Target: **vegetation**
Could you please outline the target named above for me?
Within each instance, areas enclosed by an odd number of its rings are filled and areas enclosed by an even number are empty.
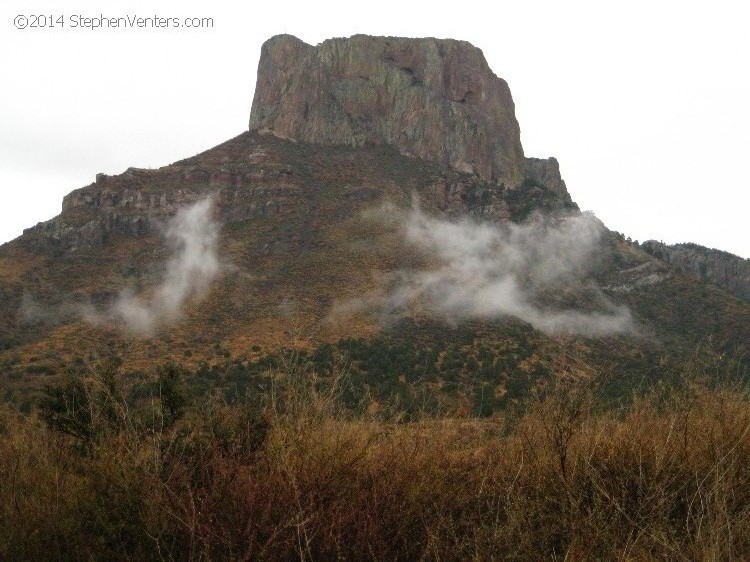
[[[329,321],[336,304],[389,290],[382,274],[398,271],[428,271],[441,265],[429,254],[407,245],[398,226],[362,214],[387,202],[408,209],[416,192],[425,213],[450,219],[468,215],[485,222],[509,215],[517,222],[536,210],[553,215],[567,207],[558,194],[529,179],[513,190],[430,162],[403,156],[389,146],[360,148],[311,145],[248,132],[206,153],[158,170],[136,170],[107,180],[107,194],[136,189],[146,201],[171,200],[178,193],[222,192],[223,207],[220,252],[228,267],[203,300],[190,303],[184,318],[153,338],[135,338],[113,325],[93,327],[80,319],[79,306],[106,310],[126,288],[147,296],[161,277],[170,252],[159,233],[134,232],[124,227],[160,209],[87,205],[67,209],[59,219],[73,237],[92,234],[92,223],[114,228],[105,240],[69,246],[48,236],[43,229],[33,229],[0,251],[0,397],[31,411],[43,386],[58,383],[67,369],[95,359],[90,352],[122,358],[123,372],[138,373],[168,359],[180,362],[195,375],[188,378],[191,394],[223,389],[230,401],[267,383],[263,376],[281,347],[291,345],[287,333],[293,323],[304,324],[312,356],[315,346],[333,345],[333,355],[365,389],[383,402],[395,396],[422,409],[425,391],[452,409],[461,406],[469,413],[502,411],[549,371],[558,372],[555,358],[569,346],[595,370],[620,369],[614,378],[631,382],[659,375],[663,356],[678,363],[710,333],[726,350],[748,343],[749,305],[710,285],[678,274],[615,234],[605,236],[591,263],[592,284],[569,290],[551,289],[538,296],[540,308],[600,310],[601,295],[590,287],[599,285],[608,299],[631,310],[640,336],[624,344],[607,340],[602,345],[582,337],[560,342],[537,332],[490,323],[448,331],[426,325],[413,343],[403,329],[373,310]],[[472,330],[478,334],[473,342],[454,344]],[[511,343],[513,329],[523,335],[516,350]],[[85,188],[97,202],[102,186]],[[420,314],[418,303],[403,314]],[[412,354],[421,361],[419,368],[409,363]],[[351,338],[351,351],[339,344]]]
[[[264,400],[229,403],[222,394],[190,399],[185,386],[185,372],[172,363],[124,388],[115,363],[95,364],[49,389],[38,412],[27,416],[6,408],[0,416],[0,559],[173,559],[196,560],[227,559],[521,559],[741,559],[750,556],[750,402],[746,388],[737,382],[720,384],[718,375],[700,357],[686,366],[680,379],[659,383],[616,408],[606,397],[606,377],[580,382],[546,384],[516,407],[487,419],[475,415],[440,417],[428,412],[406,414],[396,401],[373,409],[370,396],[352,403],[350,379],[341,375],[329,352],[319,350],[318,362],[331,368],[320,375],[297,356],[286,362],[287,370],[267,373],[270,389]]]
[[[0,266],[0,442],[0,559],[144,560],[513,559],[750,559],[750,404],[744,383],[749,359],[731,351],[747,342],[749,306],[716,288],[665,269],[619,234],[606,237],[591,269],[594,280],[614,302],[630,307],[639,325],[639,336],[594,338],[544,335],[518,319],[447,324],[422,318],[418,308],[402,311],[414,320],[362,316],[338,327],[325,322],[333,304],[380,288],[372,273],[431,267],[430,257],[404,247],[401,233],[361,218],[361,211],[388,201],[406,208],[415,192],[426,210],[447,216],[496,217],[500,212],[520,221],[537,209],[554,213],[566,207],[556,194],[531,181],[511,190],[383,148],[317,147],[247,134],[174,167],[128,175],[122,181],[150,196],[174,192],[174,185],[199,192],[219,186],[232,208],[222,229],[222,254],[232,266],[202,302],[190,305],[185,318],[154,338],[135,339],[106,326],[92,327],[76,320],[71,302],[104,306],[135,281],[151,287],[168,255],[158,236],[114,230],[109,241],[71,253],[38,230],[5,247]],[[580,291],[547,291],[541,305],[587,311],[596,305],[599,294],[583,285]],[[105,216],[98,209],[67,210],[64,224],[73,232]],[[35,297],[20,326],[17,319],[27,291]],[[290,337],[298,322],[317,337]],[[685,361],[699,341],[705,343],[686,368]],[[141,211],[117,207],[121,218]]]

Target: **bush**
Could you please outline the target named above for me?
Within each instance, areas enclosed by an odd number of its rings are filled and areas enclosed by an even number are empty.
[[[127,405],[110,381],[109,369],[68,381],[50,396],[51,403],[42,411],[48,423],[7,410],[0,412],[0,559],[407,559],[575,559],[746,559],[750,558],[750,404],[744,389],[700,384],[693,377],[675,385],[661,385],[617,411],[604,409],[592,384],[550,384],[513,417],[487,419],[414,417],[412,421],[365,407],[357,413],[342,404],[348,384],[341,376],[318,377],[302,363],[286,373],[274,373],[271,400],[260,407],[228,404],[218,397],[170,406]],[[154,377],[164,388],[172,383],[179,397],[179,369],[168,365]],[[143,422],[163,412],[173,420],[167,424]],[[82,439],[90,440],[88,449],[71,446]]]

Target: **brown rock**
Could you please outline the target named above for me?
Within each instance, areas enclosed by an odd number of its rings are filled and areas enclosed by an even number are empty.
[[[672,266],[683,273],[694,278],[710,282],[724,289],[737,297],[746,301],[750,301],[750,259],[743,258],[720,250],[708,248],[692,243],[669,245],[653,240],[642,243],[641,248],[650,254]]]
[[[532,158],[526,158],[524,174],[526,178],[530,183],[540,185],[553,192],[560,197],[563,202],[572,205],[573,203],[568,192],[564,181],[561,176],[558,162],[554,156],[546,159]]]
[[[526,167],[514,105],[507,83],[491,71],[481,51],[466,42],[453,40],[370,37],[360,35],[345,39],[331,39],[313,47],[288,34],[271,38],[263,45],[249,128],[281,137],[320,144],[361,146],[370,143],[392,145],[404,154],[443,163],[461,171],[474,172],[484,179],[514,187],[522,184]]]

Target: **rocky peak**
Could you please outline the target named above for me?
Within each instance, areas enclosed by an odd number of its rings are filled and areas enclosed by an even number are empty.
[[[358,36],[328,40],[313,47],[289,34],[270,38],[262,47],[255,94],[250,117],[250,129],[273,134],[280,137],[319,144],[361,146],[367,144],[388,144],[404,154],[442,163],[464,172],[473,172],[485,180],[516,187],[531,175],[553,190],[565,190],[555,161],[543,160],[528,161],[524,156],[511,93],[507,83],[491,71],[481,50],[464,41],[451,40]]]

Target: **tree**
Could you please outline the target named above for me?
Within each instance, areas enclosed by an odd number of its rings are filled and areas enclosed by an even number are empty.
[[[165,426],[170,427],[183,416],[188,402],[187,395],[187,391],[184,382],[184,377],[185,373],[184,368],[172,362],[157,366],[157,381],[162,410],[162,415]]]
[[[51,429],[73,436],[87,444],[104,434],[120,429],[127,420],[127,407],[117,379],[117,364],[113,361],[106,361],[90,367],[84,372],[68,372],[60,386],[47,388],[40,404],[40,415]]]

